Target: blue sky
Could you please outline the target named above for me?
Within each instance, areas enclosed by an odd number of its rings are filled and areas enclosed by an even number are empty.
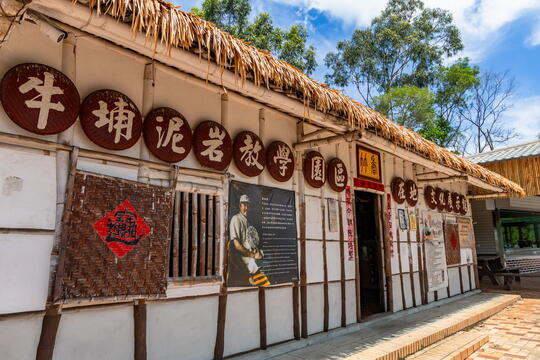
[[[535,140],[540,131],[540,0],[424,0],[426,6],[447,9],[453,14],[455,23],[461,31],[465,47],[459,57],[469,56],[472,63],[486,70],[490,69],[500,72],[508,70],[515,78],[517,85],[512,108],[503,116],[506,126],[515,128],[521,137],[506,145]],[[316,47],[319,66],[312,76],[319,81],[324,81],[324,75],[329,71],[324,67],[323,59],[326,53],[334,50],[337,42],[344,39],[349,39],[354,29],[368,26],[372,18],[378,15],[388,2],[386,0],[252,0],[252,16],[263,11],[271,13],[276,25],[287,28],[296,23],[300,23],[306,26],[310,33],[310,43]],[[189,11],[193,5],[199,6],[203,0],[173,0],[176,4]],[[348,95],[358,100],[353,91],[345,90]]]

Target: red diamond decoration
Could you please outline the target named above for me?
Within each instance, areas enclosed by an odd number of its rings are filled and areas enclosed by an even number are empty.
[[[141,218],[127,199],[103,218],[92,225],[100,237],[109,248],[117,257],[122,258],[128,253],[142,240],[152,231],[142,217]]]

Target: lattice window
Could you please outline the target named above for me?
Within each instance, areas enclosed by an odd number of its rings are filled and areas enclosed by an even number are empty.
[[[195,278],[202,279],[206,278],[210,279],[219,277],[219,243],[220,233],[219,218],[221,202],[221,198],[216,196],[178,191],[175,201],[175,208],[172,234],[172,241],[170,249],[169,276],[170,280],[186,280]]]

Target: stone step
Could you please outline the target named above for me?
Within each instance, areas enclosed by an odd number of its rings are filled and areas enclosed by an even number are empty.
[[[405,358],[408,360],[464,360],[486,343],[488,342],[489,336],[485,332],[474,330],[469,331],[461,331],[414,354]]]

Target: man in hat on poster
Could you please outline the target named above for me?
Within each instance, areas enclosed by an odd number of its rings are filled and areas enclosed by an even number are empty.
[[[239,212],[232,217],[229,224],[230,237],[229,248],[231,263],[229,269],[229,283],[241,285],[249,283],[254,286],[266,286],[271,284],[268,279],[262,272],[257,260],[261,260],[264,256],[259,244],[259,236],[255,227],[249,225],[247,217],[250,201],[248,195],[242,194],[239,200]]]

